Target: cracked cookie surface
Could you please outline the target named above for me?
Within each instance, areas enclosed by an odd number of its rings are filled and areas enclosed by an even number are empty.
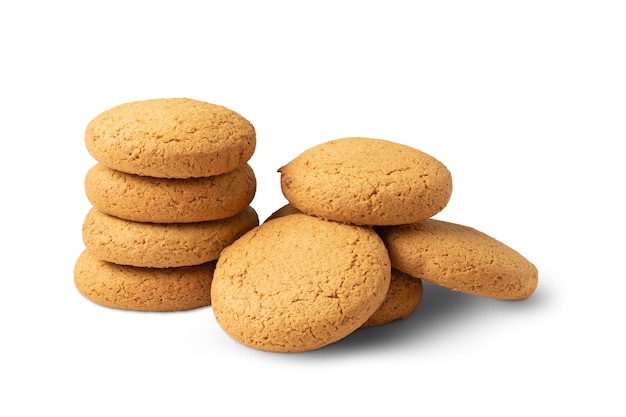
[[[186,98],[161,98],[125,103],[114,107],[96,116],[87,126],[85,132],[85,143],[88,151],[97,161],[110,168],[129,173],[147,176],[167,178],[185,178],[213,176],[228,172],[246,163],[254,152],[256,144],[256,133],[252,124],[239,114],[223,106]]]
[[[473,228],[440,220],[430,219],[425,221],[406,225],[375,228],[388,248],[393,267],[410,275],[455,291],[498,299],[515,300],[527,298],[535,291],[538,283],[538,272],[536,267],[517,251],[488,235]]]
[[[160,223],[185,223],[218,220],[233,216],[249,205],[256,193],[256,178],[251,166],[245,164],[225,174],[210,177],[183,179],[167,179],[141,176],[117,171],[98,163],[89,170],[85,178],[85,190],[88,200],[96,207],[107,214],[133,221]]]
[[[161,312],[189,310],[210,305],[210,290],[216,261],[196,266],[172,268],[147,268],[119,265],[100,260],[84,250],[77,259],[74,270],[74,283],[79,292],[88,299],[102,306],[126,310]]]
[[[211,294],[213,310],[218,323],[231,337],[248,346],[266,351],[295,352],[317,349],[341,339],[360,327],[380,306],[389,288],[391,273],[389,255],[382,241],[371,227],[350,225],[321,219],[303,214],[293,214],[264,223],[248,232],[223,251],[216,266]]]
[[[123,265],[158,268],[199,265],[217,259],[222,249],[229,245],[241,235],[258,225],[258,214],[249,206],[239,213],[226,219],[206,222],[188,223],[170,223],[164,224],[135,222],[108,215],[94,208],[89,211],[83,224],[82,235],[87,250],[96,257],[103,260]]]
[[[349,137],[323,143],[306,150],[280,169],[282,191],[288,202],[303,213],[337,221],[365,225],[391,225],[412,223],[429,218],[443,209],[449,201],[452,190],[451,174],[441,162],[426,153],[405,145],[381,139]]]
[[[387,293],[382,303],[374,313],[361,327],[372,327],[388,323],[393,321],[406,319],[418,306],[421,302],[423,291],[422,281],[392,267],[390,285]],[[265,221],[267,221],[301,212],[289,204],[286,204],[273,212]]]

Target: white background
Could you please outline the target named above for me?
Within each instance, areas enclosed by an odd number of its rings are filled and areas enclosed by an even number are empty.
[[[2,236],[0,382],[0,416],[59,415],[267,415],[467,415],[624,415],[624,292],[624,152],[621,144],[626,136],[626,9],[622,1],[440,1],[194,2],[181,0],[141,2],[3,2],[0,8],[0,163]],[[346,136],[369,136],[405,143],[435,156],[451,170],[454,183],[453,198],[437,218],[475,227],[518,250],[540,269],[539,289],[526,301],[506,302],[464,295],[426,284],[422,303],[408,320],[356,332],[341,341],[317,351],[295,354],[275,354],[252,350],[230,339],[215,322],[211,308],[160,314],[118,311],[95,305],[78,294],[73,285],[73,265],[82,248],[81,225],[89,207],[82,184],[86,172],[95,162],[84,149],[83,132],[88,122],[99,113],[123,102],[159,97],[188,97],[224,105],[247,117],[257,129],[258,147],[251,161],[259,184],[253,205],[262,220],[284,203],[276,170],[304,150],[321,142]]]

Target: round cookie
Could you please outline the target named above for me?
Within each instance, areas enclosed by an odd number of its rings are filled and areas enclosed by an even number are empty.
[[[383,242],[372,228],[329,221],[302,214],[294,214],[266,222],[246,233],[222,252],[216,266],[211,294],[213,311],[220,326],[234,339],[250,347],[266,351],[283,352],[296,352],[313,350],[342,339],[365,323],[382,303],[389,287],[391,271],[389,256]]]
[[[123,265],[158,268],[199,265],[217,259],[222,249],[259,223],[257,213],[249,206],[231,218],[213,221],[192,223],[172,223],[164,224],[135,222],[111,216],[93,208],[89,211],[83,224],[82,233],[86,249],[94,256],[99,259]]]
[[[518,252],[499,241],[473,228],[453,223],[430,219],[422,222],[406,225],[375,228],[388,248],[393,267],[410,275],[455,291],[498,299],[511,300],[525,299],[533,293],[538,283],[538,269]]]
[[[86,250],[78,257],[74,271],[74,282],[78,291],[88,299],[96,303],[106,307],[128,310],[160,312],[189,310],[210,305],[210,289],[216,261],[196,266],[172,268],[144,268],[119,265],[100,260],[95,257]]]
[[[422,281],[409,275],[392,268],[391,280],[388,292],[380,307],[376,311],[361,327],[371,327],[389,323],[393,321],[406,319],[420,304],[423,294],[423,288]]]
[[[407,318],[417,307],[421,301],[423,293],[423,288],[422,281],[392,267],[390,285],[387,294],[382,303],[376,311],[361,327],[372,327]],[[302,213],[289,204],[286,204],[272,213],[265,222],[278,218],[294,214]]]
[[[253,125],[239,114],[222,106],[186,98],[162,98],[127,103],[116,106],[96,116],[87,126],[85,133],[85,143],[88,151],[97,161],[108,167],[124,172],[140,175],[167,178],[184,178],[213,176],[228,172],[244,164],[251,158],[256,146],[256,134]]]
[[[247,163],[232,171],[218,176],[184,179],[165,179],[128,174],[108,168],[98,163],[89,170],[85,179],[85,192],[91,204],[107,214],[133,221],[161,223],[185,223],[217,220],[230,217],[238,213],[250,204],[256,192],[256,178],[252,169]]]
[[[452,190],[451,174],[441,162],[426,153],[405,145],[385,140],[359,137],[350,137],[326,142],[306,150],[280,169],[282,192],[291,205],[304,213],[336,221],[365,225],[394,225],[411,223],[427,219],[442,210],[448,203]]]

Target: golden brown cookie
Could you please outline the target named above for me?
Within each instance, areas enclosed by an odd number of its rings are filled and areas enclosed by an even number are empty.
[[[74,282],[78,291],[91,301],[106,307],[128,310],[162,312],[188,310],[211,305],[210,289],[216,261],[196,266],[172,268],[144,268],[119,265],[100,260],[84,250],[78,258],[74,270]]]
[[[409,275],[392,268],[391,280],[388,292],[380,307],[376,311],[361,327],[371,327],[389,323],[393,321],[406,319],[417,308],[421,301],[423,293],[423,288],[422,281]]]
[[[101,164],[97,164],[88,171],[85,180],[85,189],[87,197],[91,204],[107,214],[134,221],[162,223],[183,223],[209,221],[227,218],[237,214],[251,203],[256,191],[256,179],[252,168],[247,164],[219,176],[184,179],[165,179],[128,174],[108,168]]]
[[[295,352],[317,349],[343,338],[364,324],[382,303],[389,287],[391,271],[388,253],[381,239],[372,228],[329,221],[302,214],[294,214],[266,222],[246,233],[223,251],[217,263],[211,293],[213,310],[218,323],[234,339],[250,347],[266,351]]]
[[[430,219],[422,222],[406,225],[375,228],[388,248],[393,267],[415,277],[460,292],[499,299],[514,300],[527,298],[534,292],[538,283],[538,272],[535,266],[519,253],[501,242],[473,228],[453,223]]]
[[[421,302],[423,291],[422,281],[409,275],[392,268],[391,275],[391,280],[388,292],[380,307],[376,311],[361,327],[371,327],[388,323],[397,320],[402,320],[408,317],[417,307]],[[266,220],[267,221],[301,212],[289,204],[286,204],[272,213]]]
[[[253,154],[256,144],[256,134],[253,125],[239,114],[222,106],[186,98],[162,98],[125,103],[114,107],[96,116],[88,125],[85,132],[85,143],[88,151],[97,161],[108,167],[124,172],[140,175],[167,178],[185,178],[214,176],[228,172],[246,163]]]
[[[412,277],[392,267],[390,286],[387,294],[381,305],[376,311],[361,327],[370,327],[385,324],[397,320],[402,320],[408,317],[417,307],[421,302],[423,291],[422,280]],[[272,213],[265,221],[267,221],[301,212],[289,204],[286,204]]]
[[[87,250],[94,256],[99,259],[123,265],[159,268],[197,265],[217,259],[222,249],[259,223],[257,214],[253,207],[249,206],[239,213],[226,219],[206,222],[186,223],[170,223],[164,224],[135,222],[108,215],[94,208],[89,211],[83,224],[82,235]]]
[[[417,222],[431,217],[443,209],[449,201],[452,190],[451,174],[441,162],[426,153],[405,145],[381,139],[351,137],[326,142],[306,150],[280,169],[282,191],[289,203],[304,213],[332,220],[363,225],[393,225]]]

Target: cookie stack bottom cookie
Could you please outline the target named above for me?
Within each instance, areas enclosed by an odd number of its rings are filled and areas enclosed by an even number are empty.
[[[76,263],[74,273],[75,284],[78,291],[91,301],[106,307],[128,310],[160,312],[188,310],[211,305],[210,290],[216,261],[194,266],[169,268],[147,268],[116,264],[98,259],[87,250],[81,253]]]

